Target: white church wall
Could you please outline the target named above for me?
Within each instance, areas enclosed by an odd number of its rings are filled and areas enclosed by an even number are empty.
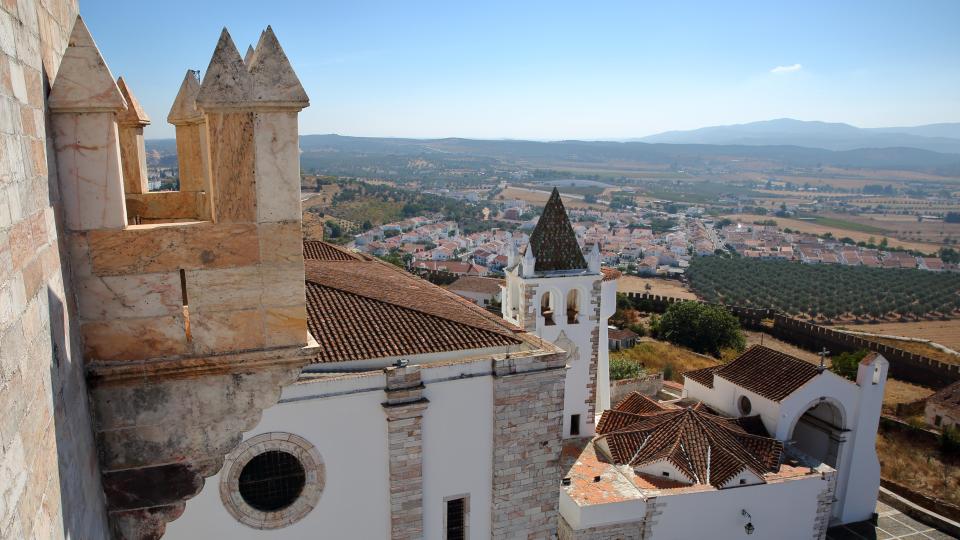
[[[833,509],[833,517],[840,522],[847,523],[869,519],[874,511],[879,483],[879,464],[875,448],[876,432],[880,417],[887,366],[886,360],[879,356],[874,362],[880,362],[879,372],[875,373],[874,364],[860,367],[857,384],[826,370],[779,402],[775,402],[733,384],[720,377],[715,377],[713,389],[685,378],[684,394],[691,398],[698,399],[724,413],[733,416],[741,416],[737,401],[742,394],[748,396],[751,402],[751,415],[759,414],[767,430],[778,440],[789,441],[804,438],[810,453],[829,448],[829,438],[814,432],[807,426],[797,427],[799,419],[809,410],[822,402],[830,403],[841,414],[840,426],[845,430],[836,463],[837,475],[836,502]]]
[[[285,389],[281,403],[264,411],[261,422],[245,435],[245,439],[267,432],[290,432],[304,438],[316,447],[325,465],[326,479],[318,505],[301,520],[284,528],[266,531],[246,527],[230,516],[221,501],[219,488],[221,472],[207,480],[201,493],[189,501],[182,516],[168,525],[165,537],[174,539],[219,538],[241,539],[270,537],[275,538],[387,538],[390,530],[389,481],[386,421],[381,403],[386,399],[382,388],[386,385],[381,373],[371,376],[356,376],[330,381],[294,385]],[[312,395],[338,392],[357,392],[323,399],[310,399]],[[374,391],[357,391],[370,386],[379,389]]]
[[[775,483],[751,485],[720,490],[678,494],[656,497],[657,510],[661,512],[652,528],[652,538],[656,540],[684,540],[694,538],[740,538],[746,536],[745,526],[749,520],[741,514],[744,509],[750,514],[749,522],[755,527],[751,538],[776,540],[809,539],[813,537],[818,495],[827,488],[828,482],[819,475],[812,476]],[[785,507],[791,511],[784,512]]]
[[[469,495],[469,529],[471,538],[490,538],[491,531],[493,430],[493,400],[492,377],[485,376],[431,383],[428,378],[433,377],[438,369],[429,369],[422,372],[426,385],[424,396],[431,401],[424,413],[422,430],[423,444],[423,483],[424,537],[428,540],[443,540],[445,497]]]

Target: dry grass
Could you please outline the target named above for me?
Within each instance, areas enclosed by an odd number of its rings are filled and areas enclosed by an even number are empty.
[[[768,215],[764,216],[753,214],[735,214],[724,216],[734,221],[741,221],[747,223],[758,221],[775,220],[779,228],[789,228],[796,231],[819,235],[829,232],[836,238],[848,237],[854,240],[867,242],[872,238],[874,242],[880,242],[884,236],[877,233],[869,233],[830,226],[826,226],[813,222],[772,216]],[[932,253],[938,250],[939,246],[935,244],[902,241],[887,235],[889,245],[919,251],[925,253]]]
[[[503,190],[497,197],[498,200],[504,200],[513,199],[522,200],[535,205],[544,205],[550,197],[550,191],[536,191],[518,188],[510,186]],[[561,194],[561,198],[565,207],[570,208],[581,208],[606,209],[606,205],[585,203],[582,199],[571,198],[569,195]]]
[[[684,286],[680,281],[655,278],[645,278],[641,277],[624,275],[617,280],[617,292],[625,293],[629,292],[642,293],[648,293],[658,295],[675,297],[685,299],[696,300],[697,298],[695,294]],[[650,285],[651,289],[647,290],[646,285]]]
[[[885,323],[853,326],[849,325],[843,328],[855,331],[925,339],[935,342],[955,350],[960,350],[960,319],[952,319],[945,321],[940,320],[899,323]]]
[[[697,354],[687,349],[665,342],[648,340],[640,342],[632,349],[610,353],[611,360],[616,358],[634,361],[639,363],[648,370],[661,371],[667,366],[671,366],[673,372],[669,380],[683,383],[682,372],[718,365],[720,361]]]
[[[909,403],[927,398],[934,393],[934,390],[895,379],[888,378],[885,385],[884,394],[883,407],[886,412],[893,414],[896,409],[896,405],[903,403]]]
[[[877,434],[877,451],[881,466],[881,473],[883,477],[905,485],[922,492],[932,497],[942,499],[955,505],[960,505],[960,458],[943,456],[935,445],[923,443],[903,433],[889,432]]]
[[[951,364],[960,364],[960,355],[951,354],[936,348],[927,343],[923,342],[910,341],[876,337],[864,336],[867,339],[888,345],[900,349]]]

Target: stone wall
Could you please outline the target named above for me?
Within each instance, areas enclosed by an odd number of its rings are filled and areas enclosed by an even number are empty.
[[[47,92],[55,80],[78,9],[75,0],[9,0],[0,2],[0,538],[103,538],[107,536],[104,503],[92,433],[76,320],[76,306],[62,241],[63,210],[53,152]]]
[[[594,527],[582,530],[573,530],[567,522],[561,516],[558,531],[558,536],[559,540],[644,540],[645,525],[642,521]]]
[[[556,534],[558,514],[563,403],[566,370],[564,353],[556,353],[547,356],[529,357],[498,358],[493,361],[494,427],[492,537],[496,539],[525,537],[530,539],[551,538]]]
[[[863,337],[804,321],[797,320],[771,309],[758,309],[736,306],[724,305],[740,322],[743,327],[768,332],[777,338],[806,349],[816,351],[826,347],[834,354],[861,349],[867,349],[881,354],[890,362],[890,376],[897,379],[934,388],[941,388],[960,379],[960,365],[953,365],[867,339]],[[642,293],[625,293],[637,308],[657,312],[664,312],[671,304],[687,300],[678,298]],[[762,320],[773,320],[772,326],[762,324]]]
[[[636,378],[611,381],[610,385],[611,389],[611,404],[614,405],[635,391],[647,396],[655,397],[663,385],[663,372],[656,372],[656,373],[644,375]]]
[[[429,401],[421,395],[425,386],[421,381],[420,366],[385,368],[387,401],[383,405],[387,418],[390,485],[391,540],[414,540],[423,537],[423,471],[422,435],[423,413]]]

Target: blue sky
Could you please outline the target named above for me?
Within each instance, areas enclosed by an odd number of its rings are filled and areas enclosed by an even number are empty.
[[[125,2],[82,0],[80,9],[114,76],[123,75],[153,121],[146,133],[147,138],[171,137],[174,129],[164,120],[187,67],[205,71],[221,28],[226,25],[242,53],[268,23],[272,25],[311,99],[311,106],[301,113],[301,132],[369,136],[565,139],[623,139],[672,130],[786,117],[851,123],[863,127],[913,125],[960,120],[960,1],[841,1],[673,2],[403,1],[283,2],[206,1]]]

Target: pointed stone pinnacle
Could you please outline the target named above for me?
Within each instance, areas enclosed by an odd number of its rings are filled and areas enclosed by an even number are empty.
[[[250,74],[253,80],[253,99],[259,104],[265,104],[281,106],[302,108],[309,105],[309,99],[272,29],[269,25],[261,36],[254,53],[249,68]]]
[[[174,102],[167,116],[167,122],[174,125],[191,124],[197,123],[203,120],[203,113],[198,109],[196,104],[197,96],[200,90],[200,84],[198,79],[199,71],[188,69]]]
[[[127,104],[127,109],[117,115],[117,120],[118,124],[140,126],[145,126],[150,124],[150,119],[144,111],[136,98],[129,89],[122,76],[117,81],[117,85],[121,93]]]
[[[252,45],[248,45],[244,58],[244,63],[247,67],[249,71],[250,66],[255,52]]]
[[[249,104],[252,100],[253,82],[228,31],[225,27],[221,33],[220,37],[206,72],[196,100],[199,108],[235,107]]]
[[[82,18],[78,15],[49,97],[49,104],[52,112],[74,112],[123,111],[127,104],[99,51]]]

